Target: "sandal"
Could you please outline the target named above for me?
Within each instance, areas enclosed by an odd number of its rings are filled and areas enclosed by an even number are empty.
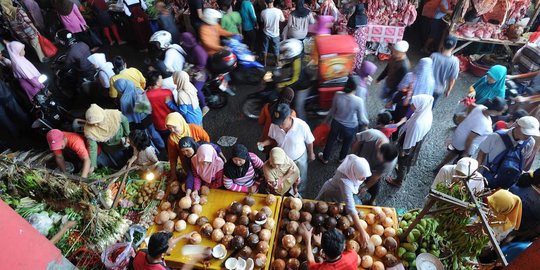
[[[324,156],[322,152],[319,152],[317,156],[318,160],[322,163],[326,165],[326,163],[327,165],[329,161],[328,160],[324,160],[324,159],[323,155]]]

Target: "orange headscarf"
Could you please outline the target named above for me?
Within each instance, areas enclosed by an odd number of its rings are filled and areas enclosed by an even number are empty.
[[[489,207],[492,209],[498,220],[507,221],[507,223],[503,225],[504,230],[508,230],[512,227],[517,230],[520,226],[522,214],[522,203],[520,198],[512,193],[506,190],[499,190],[487,198]]]

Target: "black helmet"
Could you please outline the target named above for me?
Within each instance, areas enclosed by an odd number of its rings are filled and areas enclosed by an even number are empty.
[[[69,31],[65,29],[60,29],[62,30],[57,31],[55,37],[55,41],[60,44],[66,46],[68,46],[76,42],[76,38],[75,38],[74,34]]]
[[[215,74],[221,74],[232,71],[236,66],[237,62],[237,58],[235,54],[228,50],[222,50],[209,57],[207,65],[210,71]]]

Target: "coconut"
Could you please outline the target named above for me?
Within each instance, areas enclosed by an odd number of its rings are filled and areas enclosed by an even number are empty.
[[[305,211],[300,213],[300,221],[303,222],[311,222],[312,218],[312,214],[309,212],[305,212]]]
[[[250,234],[246,239],[246,244],[251,247],[255,248],[259,242],[260,240],[257,234]]]
[[[243,205],[242,208],[242,215],[249,216],[249,214],[250,214],[252,210],[250,206],[248,205]]]
[[[377,235],[382,236],[384,232],[384,227],[382,225],[376,224],[378,225],[373,225],[372,228],[372,233]]]
[[[263,268],[266,264],[267,258],[265,254],[259,253],[255,256],[255,266],[259,268]]]
[[[238,250],[244,247],[244,238],[241,236],[234,236],[230,242],[229,245],[231,249]]]
[[[168,212],[166,211],[161,211],[159,214],[159,219],[161,223],[162,224],[163,224],[168,221],[170,217]]]
[[[199,204],[195,204],[197,205],[193,205],[191,208],[191,212],[196,214],[200,214],[202,211],[202,206]]]
[[[378,206],[372,208],[372,213],[377,214],[381,213],[383,212],[381,207],[376,207]]]
[[[204,195],[201,195],[199,200],[199,204],[202,205],[203,205],[207,204],[208,200],[208,196]]]
[[[227,235],[232,235],[234,231],[236,226],[235,225],[235,224],[230,222],[226,222],[222,228],[223,232]]]
[[[385,228],[389,228],[393,226],[394,222],[392,218],[388,217],[386,217],[382,222],[382,223]]]
[[[203,195],[208,196],[210,192],[210,191],[209,187],[205,186],[202,186],[200,190],[200,194]]]
[[[209,237],[211,236],[213,231],[213,227],[208,223],[201,225],[200,231],[201,235],[206,236],[204,237]]]
[[[242,214],[242,204],[241,204],[237,202],[233,202],[229,207],[228,212],[230,213],[238,216]]]
[[[161,203],[160,209],[163,211],[164,211],[168,210],[171,206],[171,202],[170,204],[168,201],[164,201],[166,202]]]
[[[247,216],[241,215],[243,216],[240,216],[237,220],[236,224],[238,225],[242,225],[247,226],[249,224],[249,220],[250,221],[248,216]]]
[[[272,216],[273,213],[271,209],[269,209],[271,208],[267,206],[263,206],[260,211],[260,212],[264,212],[268,218],[269,217]]]
[[[227,214],[225,209],[221,209],[216,212],[216,217],[218,218],[222,218],[223,220],[226,216],[226,214]]]
[[[375,215],[371,213],[370,213],[366,215],[365,221],[366,221],[368,225],[372,225],[375,224]]]
[[[306,212],[313,213],[315,210],[315,203],[308,201],[304,201],[303,203],[302,210]]]
[[[384,240],[383,245],[389,252],[393,252],[398,248],[398,244],[396,240],[392,237],[388,237]]]
[[[373,235],[370,237],[370,241],[374,244],[375,247],[382,245],[382,240],[381,236],[377,235]]]
[[[192,205],[192,201],[190,197],[186,196],[186,197],[181,198],[178,204],[178,205],[180,208],[181,209],[189,209],[191,206]]]
[[[183,210],[179,212],[178,218],[181,220],[187,220],[187,219],[190,214],[188,211],[184,210]]]
[[[387,254],[387,249],[385,247],[381,246],[377,246],[375,250],[375,255],[380,258],[381,258]]]
[[[197,214],[190,214],[187,219],[187,222],[192,225],[195,225],[199,217]]]
[[[375,216],[375,220],[381,223],[387,218],[383,211],[381,209],[381,212],[376,214]]]
[[[255,217],[255,220],[257,223],[264,224],[267,220],[268,215],[262,211],[261,211],[257,213]]]
[[[233,236],[231,235],[225,235],[221,241],[221,244],[225,245],[228,249],[229,248],[231,240],[233,239]]]
[[[386,208],[382,208],[382,210],[385,214],[388,217],[392,217],[394,214],[394,210],[392,208],[388,208],[384,207]]]
[[[294,258],[289,258],[287,262],[287,269],[294,270],[295,270],[299,269],[300,265],[300,261],[298,259]]]
[[[270,194],[268,195],[267,195],[265,199],[265,203],[267,206],[271,206],[275,203],[276,203],[277,200],[275,196],[271,194]]]
[[[362,255],[370,255],[370,256],[374,254],[375,248],[374,244],[370,241],[365,248],[361,248],[360,252],[358,252]]]
[[[298,211],[302,209],[302,200],[298,198],[291,198],[289,207],[290,205],[291,210],[298,210]]]
[[[172,220],[174,220],[177,216],[176,212],[175,212],[170,209],[168,211],[169,215],[169,219]]]
[[[198,233],[194,232],[191,236],[189,241],[190,241],[191,244],[197,244],[201,243],[202,239],[201,235]]]
[[[392,254],[386,254],[382,259],[383,264],[387,267],[393,267],[399,264],[400,262],[398,258],[397,258]]]
[[[165,222],[163,228],[165,231],[172,232],[174,231],[174,227],[175,223],[173,221],[169,220]]]
[[[348,239],[352,239],[356,238],[356,231],[354,227],[352,226],[350,227],[349,227],[343,231],[344,236]]]
[[[328,212],[328,204],[325,202],[317,202],[316,206],[317,212],[322,213],[320,214],[324,214]]]
[[[360,224],[365,231],[368,227],[368,225],[366,221],[364,220],[360,220]]]
[[[223,239],[224,235],[223,231],[220,229],[214,229],[212,232],[211,237],[212,241],[216,242],[220,242]]]
[[[222,218],[215,218],[212,223],[213,228],[216,229],[220,229],[224,226],[225,222],[226,221]]]
[[[259,211],[252,209],[252,211],[249,216],[251,221],[255,222],[256,218],[256,214],[257,215]]]
[[[314,215],[311,222],[314,227],[319,227],[323,225],[325,220],[323,215],[318,213]]]
[[[373,259],[372,257],[368,255],[365,255],[363,256],[361,262],[362,260],[361,266],[364,268],[368,269],[372,267],[373,263]]]
[[[287,227],[286,229],[289,234],[291,234],[295,235],[297,233],[299,226],[298,222],[294,221],[290,221],[287,225]]]
[[[396,234],[396,230],[394,228],[388,227],[389,228],[385,228],[384,232],[384,236],[387,237],[394,237]]]
[[[249,231],[247,227],[243,225],[238,225],[234,230],[234,231],[233,235],[237,236],[241,236],[241,237],[245,238],[249,235]]]
[[[238,255],[242,258],[246,260],[249,258],[251,258],[253,252],[252,248],[248,246],[244,246],[239,252]]]
[[[295,246],[296,244],[296,239],[293,235],[287,234],[289,235],[285,235],[282,239],[282,245],[287,249],[289,249]]]
[[[180,232],[186,229],[187,224],[186,223],[184,220],[178,220],[175,224],[174,229],[179,232]]]
[[[379,261],[375,261],[375,263],[374,261],[371,267],[371,270],[385,270],[385,267],[383,263]]]
[[[289,256],[288,253],[287,249],[286,249],[282,247],[277,247],[275,254],[275,257],[281,259],[285,259]]]
[[[201,226],[207,223],[209,223],[209,221],[207,217],[203,216],[202,216],[198,218],[196,222],[197,227],[198,226]]]
[[[249,206],[253,206],[255,203],[255,199],[251,196],[247,196],[244,198],[244,202],[243,200],[244,204],[245,204]]]
[[[337,227],[341,230],[343,231],[350,227],[351,223],[350,219],[346,216],[343,216],[339,218]]]
[[[275,221],[272,217],[268,217],[266,222],[263,226],[263,228],[271,230],[274,229],[276,221],[275,223]]]
[[[361,220],[365,220],[366,216],[365,212],[363,211],[358,211],[358,216]]]
[[[290,256],[288,257],[294,258],[298,258],[300,255],[302,251],[300,247],[296,246],[294,246],[294,247],[290,249],[288,255]]]
[[[358,242],[354,240],[348,240],[346,243],[346,249],[354,252],[357,253],[360,251],[360,246]]]
[[[290,210],[288,214],[289,219],[292,221],[298,221],[300,218],[300,212],[297,210]]]
[[[265,254],[269,251],[269,246],[268,242],[264,241],[260,241],[256,246],[256,248],[257,252]]]
[[[259,239],[263,241],[269,241],[271,237],[271,231],[268,229],[262,229],[259,233]]]
[[[275,259],[272,263],[271,268],[272,266],[272,270],[285,270],[286,266],[286,264],[284,260],[280,259]]]
[[[336,227],[337,225],[337,221],[334,217],[330,217],[326,219],[325,224],[326,228],[328,229],[332,229]]]
[[[238,216],[234,214],[230,213],[228,213],[225,217],[225,219],[227,222],[236,223]]]
[[[339,214],[340,214],[341,211],[340,207],[336,204],[330,204],[328,207],[328,214],[333,217],[335,217]]]

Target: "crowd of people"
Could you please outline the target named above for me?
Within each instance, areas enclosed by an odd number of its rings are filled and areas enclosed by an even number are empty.
[[[45,135],[60,171],[69,171],[67,159],[78,165],[81,177],[87,177],[98,167],[156,166],[160,159],[170,162],[169,181],[182,181],[189,196],[197,197],[202,186],[246,193],[267,193],[303,197],[311,180],[307,163],[317,160],[323,166],[333,159],[334,149],[340,147],[337,160],[340,164],[333,177],[324,183],[316,199],[346,203],[349,213],[358,218],[354,205],[359,203],[375,205],[381,181],[400,188],[410,170],[416,164],[423,143],[429,135],[433,121],[433,109],[440,98],[450,96],[459,75],[459,60],[451,54],[459,41],[450,35],[442,41],[441,50],[423,58],[413,67],[407,56],[409,43],[403,40],[393,45],[390,61],[375,80],[376,85],[384,81],[380,97],[385,103],[374,123],[369,120],[366,104],[377,65],[364,59],[366,45],[365,26],[367,22],[364,4],[355,5],[348,18],[349,31],[358,43],[360,50],[342,91],[336,93],[327,117],[322,122],[330,127],[323,150],[316,152],[314,135],[299,104],[295,83],[279,84],[279,98],[263,107],[259,121],[263,131],[256,148],[266,154],[264,159],[250,150],[250,145],[235,144],[230,155],[226,156],[202,126],[209,109],[201,89],[209,77],[206,63],[210,57],[228,48],[221,43],[221,39],[240,35],[265,65],[305,67],[283,61],[284,44],[292,40],[304,40],[309,34],[332,34],[332,23],[338,23],[334,1],[324,1],[317,15],[303,0],[296,0],[294,11],[286,17],[274,1],[220,0],[216,9],[205,7],[202,0],[191,0],[186,3],[159,0],[154,3],[160,30],[152,34],[145,1],[125,0],[123,10],[129,21],[137,48],[151,57],[148,71],[128,66],[129,59],[97,52],[101,46],[91,31],[92,27],[101,29],[110,46],[126,44],[104,0],[89,0],[82,5],[78,1],[56,0],[52,6],[64,28],[55,34],[55,40],[66,49],[65,69],[72,69],[77,87],[93,79],[99,86],[99,94],[86,109],[83,132],[53,129]],[[501,226],[500,241],[512,230],[527,230],[523,235],[534,233],[539,224],[540,210],[534,205],[540,198],[540,171],[528,173],[540,147],[535,141],[540,137],[538,109],[509,111],[509,103],[505,93],[506,67],[495,65],[470,88],[462,110],[453,117],[457,126],[447,146],[449,152],[433,171],[435,178],[433,188],[442,183],[448,185],[466,178],[470,187],[479,193],[486,188],[510,191],[493,195],[486,200],[501,219],[509,218],[511,226]],[[3,101],[0,121],[8,127],[17,126],[14,119],[27,117],[10,93],[10,89],[21,89],[30,103],[45,86],[39,79],[41,73],[26,56],[25,46],[32,46],[39,61],[48,62],[40,47],[39,38],[45,27],[40,7],[30,0],[23,3],[1,0],[2,15],[9,23],[10,32],[1,34],[7,53],[0,58],[3,68],[12,72],[3,75],[1,84]],[[360,244],[365,245],[369,239],[358,219],[353,222],[361,234]],[[329,241],[343,238],[335,232],[329,232],[322,238],[333,248]],[[433,39],[425,43],[425,52],[438,37],[437,23],[433,22]],[[89,6],[93,25],[89,26],[80,11]],[[181,20],[180,11],[186,8],[190,11],[189,24]],[[435,17],[437,21],[448,12],[443,3]],[[538,102],[538,96],[518,97],[519,101]],[[17,128],[8,128],[12,136],[19,136]],[[527,44],[528,51],[538,48],[538,44]],[[519,65],[524,61],[518,55],[514,62]],[[368,200],[360,201],[358,195],[368,195]],[[163,253],[150,250],[150,257]],[[310,232],[304,231],[304,237],[311,239]],[[270,52],[275,61],[266,61]],[[22,115],[10,117],[14,112]]]

